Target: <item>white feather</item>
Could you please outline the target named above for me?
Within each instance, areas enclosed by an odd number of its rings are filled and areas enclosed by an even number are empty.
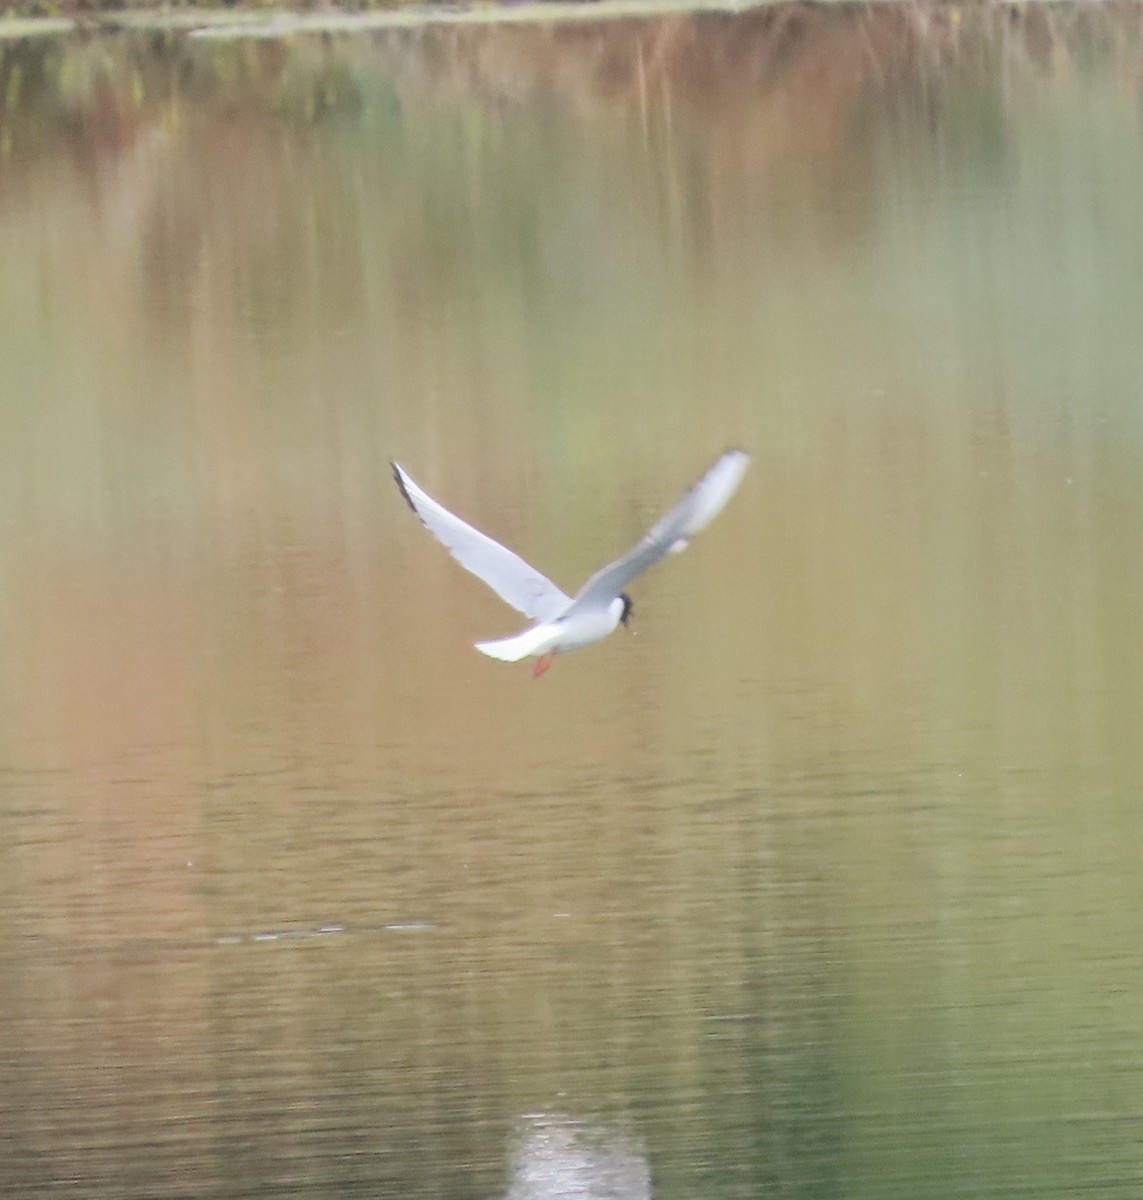
[[[515,662],[529,656],[537,656],[546,653],[559,638],[559,629],[553,625],[541,624],[509,638],[475,644],[475,648],[487,656],[506,662]]]

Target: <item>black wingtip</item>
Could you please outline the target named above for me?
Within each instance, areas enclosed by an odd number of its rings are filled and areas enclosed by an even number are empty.
[[[390,464],[393,476],[403,498],[411,511],[417,514],[416,508],[410,496],[406,487],[404,475],[402,470],[395,460],[390,460]]]

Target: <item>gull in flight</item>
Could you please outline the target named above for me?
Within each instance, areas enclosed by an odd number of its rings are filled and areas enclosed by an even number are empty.
[[[565,595],[555,584],[508,549],[465,522],[425,493],[397,462],[390,462],[397,485],[412,511],[462,566],[478,577],[510,605],[534,622],[530,628],[512,637],[474,644],[476,649],[489,656],[509,663],[535,656],[534,677],[542,676],[558,652],[584,647],[611,634],[621,624],[627,626],[634,607],[624,589],[635,577],[668,555],[683,550],[691,539],[721,512],[738,487],[751,461],[742,450],[731,450],[723,454],[629,552],[595,573],[573,598]]]

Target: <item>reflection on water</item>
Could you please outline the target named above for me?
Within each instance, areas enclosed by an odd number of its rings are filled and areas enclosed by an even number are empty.
[[[1140,556],[1143,37],[1136,9],[781,8],[746,15],[249,42],[138,34],[0,43],[0,739],[0,1192],[15,1196],[825,1196],[1140,1195],[1143,1165],[1137,1122],[1143,1071]],[[391,484],[388,457],[568,589],[632,541],[690,477],[728,443],[747,445],[757,464],[730,508],[691,549],[638,582],[636,631],[563,660],[539,683],[470,649],[517,627],[496,599],[425,541]]]
[[[651,1193],[649,1170],[644,1156],[624,1143],[571,1119],[550,1114],[529,1114],[511,1169],[512,1178],[507,1195],[510,1200],[649,1200]]]

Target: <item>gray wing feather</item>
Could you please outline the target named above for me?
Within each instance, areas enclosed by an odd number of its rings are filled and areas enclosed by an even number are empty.
[[[568,616],[578,610],[606,604],[619,595],[631,580],[669,554],[684,549],[690,538],[700,531],[720,513],[737,489],[750,463],[749,455],[740,450],[731,450],[722,455],[672,509],[665,514],[633,549],[592,576],[574,598]]]
[[[510,550],[474,528],[442,506],[418,486],[399,464],[393,461],[391,465],[394,477],[405,501],[422,522],[462,566],[483,581],[507,603],[534,621],[547,621],[559,616],[572,601],[552,582]]]

